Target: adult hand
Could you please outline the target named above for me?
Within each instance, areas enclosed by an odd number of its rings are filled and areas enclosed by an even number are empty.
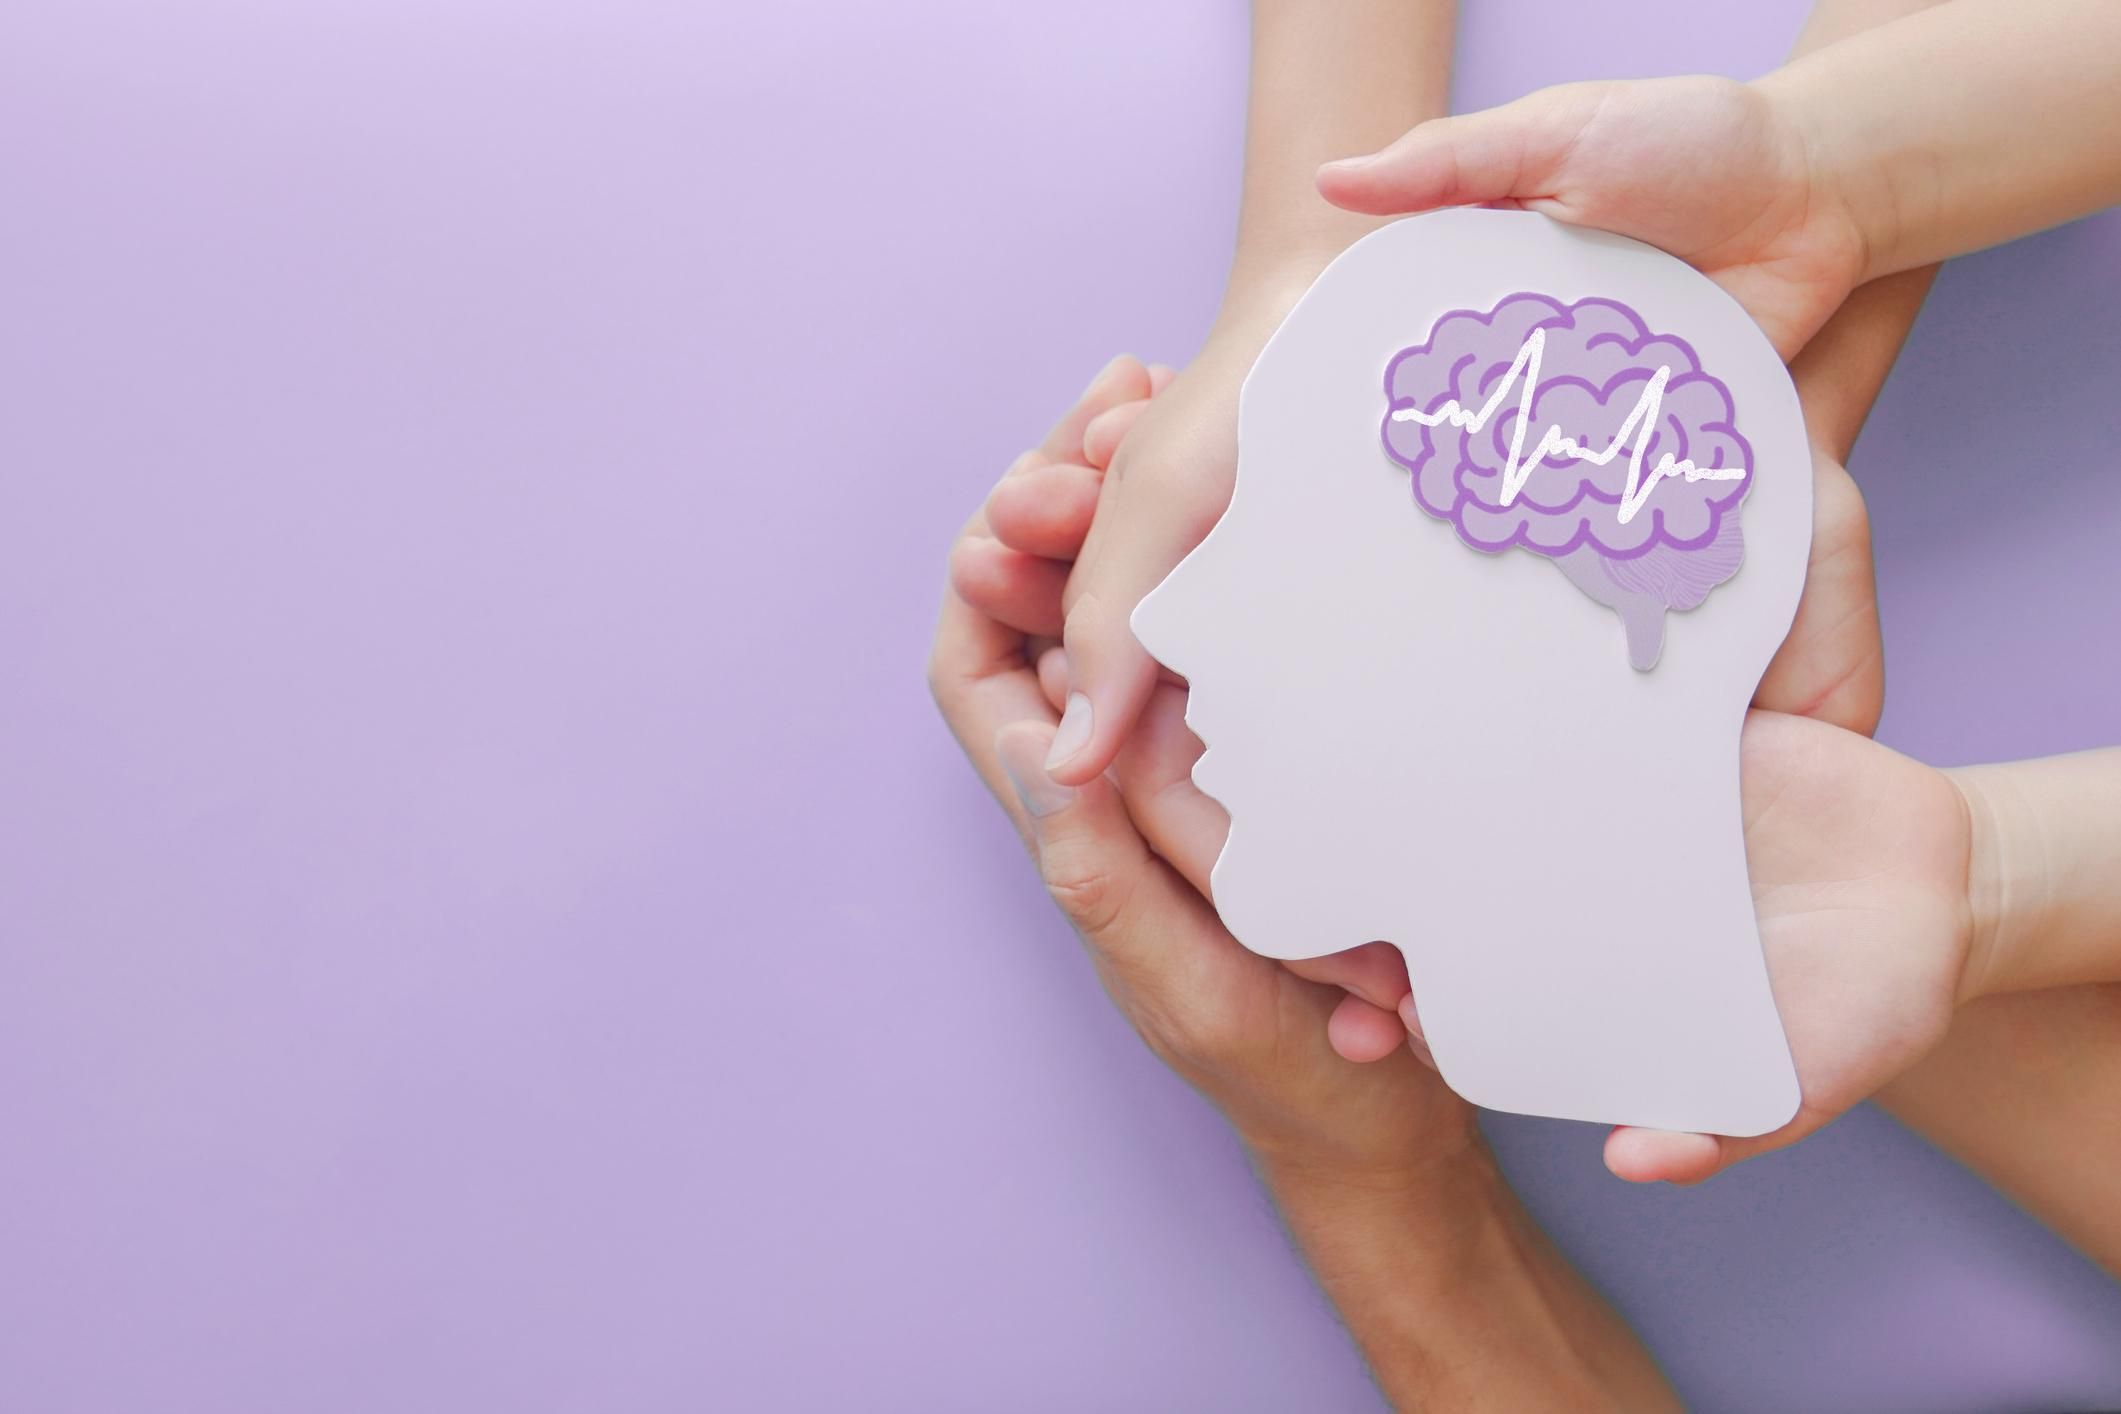
[[[1853,447],[1935,276],[1932,267],[1876,279],[1856,290],[1790,365],[1812,446],[1814,477],[1814,524],[1805,584],[1792,627],[1755,689],[1754,706],[1809,717],[1867,735],[1875,729],[1884,704],[1885,674],[1868,513],[1862,493],[1846,467]]]
[[[1387,968],[1385,949],[1365,949],[1311,966],[1314,981],[1240,947],[1179,869],[1205,876],[1227,826],[1219,808],[1191,786],[1189,771],[1200,746],[1183,724],[1183,692],[1167,684],[1113,774],[1073,789],[1050,780],[1043,768],[1056,716],[1039,681],[1039,657],[1056,689],[1062,666],[1042,637],[1058,627],[1061,579],[1086,530],[1102,473],[1096,463],[1129,422],[1155,410],[1145,399],[1166,376],[1118,359],[1039,447],[1006,473],[952,550],[951,579],[930,664],[930,685],[958,741],[1034,850],[1049,888],[1084,938],[1106,988],[1155,1052],[1224,1111],[1263,1165],[1362,1176],[1419,1173],[1443,1159],[1462,1159],[1478,1145],[1471,1112],[1402,1046],[1400,1032],[1352,1034],[1329,1022],[1345,999]],[[1143,818],[1158,827],[1171,858],[1151,852],[1119,794],[1135,791]],[[1333,1050],[1336,1040],[1374,1065],[1353,1065]]]
[[[1043,768],[1066,675],[1060,651],[1035,635],[1059,613],[1057,580],[1086,530],[1103,455],[1057,460],[1085,429],[1090,449],[1105,448],[1163,378],[1125,359],[1110,367],[1038,451],[1019,459],[956,546],[929,678],[957,737],[1030,845],[1049,889],[1082,936],[1106,988],[1152,1049],[1223,1111],[1247,1145],[1306,1259],[1356,1339],[1381,1387],[1398,1407],[1667,1409],[1677,1406],[1654,1363],[1622,1321],[1559,1255],[1503,1184],[1466,1106],[1400,1044],[1396,1023],[1361,1049],[1374,1063],[1358,1066],[1334,1052],[1352,1041],[1338,1019],[1389,953],[1377,947],[1318,961],[1314,981],[1242,949],[1187,878],[1204,880],[1228,821],[1189,781],[1199,744],[1184,725],[1182,689],[1159,687],[1112,774],[1075,789],[1054,782]]]

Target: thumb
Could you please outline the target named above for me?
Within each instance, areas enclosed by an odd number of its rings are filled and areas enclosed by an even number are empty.
[[[1043,765],[1051,746],[1052,729],[1038,722],[1022,722],[1003,727],[996,735],[996,757],[1015,791],[1028,834],[1034,843],[1041,874],[1057,904],[1087,941],[1102,950],[1115,943],[1134,896],[1150,873],[1153,860],[1112,784],[1100,776],[1077,788],[1054,781]]]
[[[1667,1182],[1686,1186],[1705,1181],[1746,1160],[1792,1146],[1822,1128],[1832,1117],[1805,1105],[1791,1122],[1768,1134],[1744,1138],[1623,1126],[1611,1130],[1604,1147],[1604,1163],[1615,1176],[1631,1182]]]
[[[1063,638],[1069,672],[1069,690],[1047,765],[1056,780],[1087,785],[1112,765],[1155,688],[1159,669],[1133,635],[1128,614],[1146,590],[1122,591],[1087,589],[1077,598],[1064,617]]]
[[[1329,202],[1350,210],[1379,215],[1412,213],[1444,207],[1507,202],[1530,204],[1555,194],[1554,184],[1599,105],[1602,84],[1576,84],[1542,90],[1501,107],[1422,123],[1379,152],[1325,164],[1317,174],[1318,189]]]
[[[1159,666],[1135,635],[1130,619],[1136,607],[1205,537],[1229,504],[1236,455],[1234,445],[1185,459],[1184,464],[1133,465],[1126,476],[1108,475],[1083,552],[1070,576],[1063,632],[1071,688],[1048,765],[1056,780],[1081,786],[1112,766],[1159,681]]]
[[[1053,729],[1042,723],[1026,722],[1004,727],[995,736],[995,755],[1011,783],[1047,889],[1081,937],[1109,994],[1155,1053],[1205,1090],[1208,1073],[1230,1057],[1257,1057],[1261,1044],[1273,1044],[1273,1020],[1268,1018],[1263,1042],[1259,999],[1280,996],[1272,980],[1280,965],[1245,950],[1221,925],[1210,904],[1145,844],[1113,782],[1101,775],[1076,788],[1054,782],[1043,766]],[[1324,1041],[1326,1014],[1322,1007],[1299,1030],[1313,1042]],[[1285,1034],[1293,1019],[1281,1016]]]

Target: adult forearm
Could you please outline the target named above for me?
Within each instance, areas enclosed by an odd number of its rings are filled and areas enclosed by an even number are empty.
[[[2078,984],[2121,981],[2121,747],[2037,760],[1957,769],[1949,773],[1966,796],[1974,832],[1968,884],[1973,926],[1966,994],[1973,996]]]
[[[2121,200],[2121,70],[2121,7],[2110,0],[1958,0],[1886,23],[1794,61],[1757,82],[1805,134],[1815,178],[1847,217],[1862,247],[1864,279],[1906,270],[2052,226]]]
[[[1257,293],[1270,300],[1290,300],[1337,253],[1382,222],[1332,207],[1317,193],[1315,170],[1326,160],[1377,147],[1417,123],[1442,115],[1447,106],[1455,0],[1255,0],[1243,192],[1231,285],[1232,300],[1242,303]]]
[[[1511,1193],[1485,1150],[1477,1145],[1465,1155],[1398,1178],[1330,1176],[1262,1166],[1262,1174],[1306,1260],[1362,1351],[1381,1389],[1397,1408],[1449,1410],[1598,1409],[1649,1411],[1679,1407],[1655,1363],[1625,1323],[1552,1245]]]
[[[1831,320],[1814,336],[1791,362],[1790,367],[1804,410],[1807,431],[1813,443],[1844,465],[1900,352],[1936,276],[1936,267],[1930,266],[1873,280],[1854,291]]]

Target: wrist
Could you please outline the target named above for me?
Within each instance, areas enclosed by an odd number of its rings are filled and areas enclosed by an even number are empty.
[[[1508,1198],[1508,1188],[1469,1112],[1461,1125],[1455,1124],[1417,1153],[1386,1159],[1294,1152],[1287,1148],[1247,1140],[1247,1147],[1260,1178],[1294,1228],[1322,1218],[1341,1226],[1362,1226],[1370,1219],[1386,1219],[1411,1240],[1433,1247],[1447,1246],[1463,1233],[1454,1229],[1425,1233],[1422,1223],[1406,1223],[1405,1214],[1488,1211]],[[1450,1259],[1451,1253],[1431,1251],[1431,1260]]]
[[[1968,849],[1966,888],[1967,947],[1958,1000],[1961,1005],[1995,993],[2012,990],[2005,924],[2012,892],[2002,845],[2004,837],[1992,775],[1980,768],[1958,768],[1942,772],[1958,793],[1967,827]]]
[[[1973,922],[1967,995],[1986,995],[2121,980],[2121,888],[2121,808],[2121,751],[2105,750],[2058,757],[1958,768],[1946,773],[1967,801],[1971,833],[1967,906]]]
[[[1390,220],[1332,211],[1344,220],[1322,223],[1301,233],[1285,232],[1270,240],[1247,233],[1234,258],[1210,339],[1249,343],[1254,354],[1328,265],[1357,240]]]
[[[1794,157],[1805,191],[1804,225],[1815,233],[1823,246],[1841,251],[1850,290],[1904,267],[1892,263],[1891,251],[1897,243],[1894,191],[1884,174],[1870,169],[1851,137],[1836,125],[1832,88],[1836,78],[1819,59],[1798,59],[1748,84],[1765,102],[1771,124]]]
[[[1391,1089],[1391,1118],[1283,1105],[1247,1108],[1242,1114],[1225,1108],[1261,1179],[1282,1205],[1339,1210],[1452,1203],[1505,1190],[1476,1118],[1478,1113],[1408,1055],[1376,1064],[1402,1066],[1411,1082]]]

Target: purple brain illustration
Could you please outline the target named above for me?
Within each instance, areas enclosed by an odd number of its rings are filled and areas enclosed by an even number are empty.
[[[1588,298],[1569,303],[1527,291],[1509,295],[1488,311],[1454,310],[1437,320],[1426,342],[1396,353],[1386,369],[1385,450],[1411,473],[1413,496],[1424,512],[1450,523],[1462,542],[1485,553],[1520,548],[1550,558],[1581,591],[1620,613],[1634,667],[1648,671],[1661,654],[1666,611],[1692,609],[1738,571],[1742,559],[1741,506],[1753,473],[1752,449],[1740,433],[1729,387],[1704,368],[1686,340],[1652,331],[1636,311],[1612,299]]]

